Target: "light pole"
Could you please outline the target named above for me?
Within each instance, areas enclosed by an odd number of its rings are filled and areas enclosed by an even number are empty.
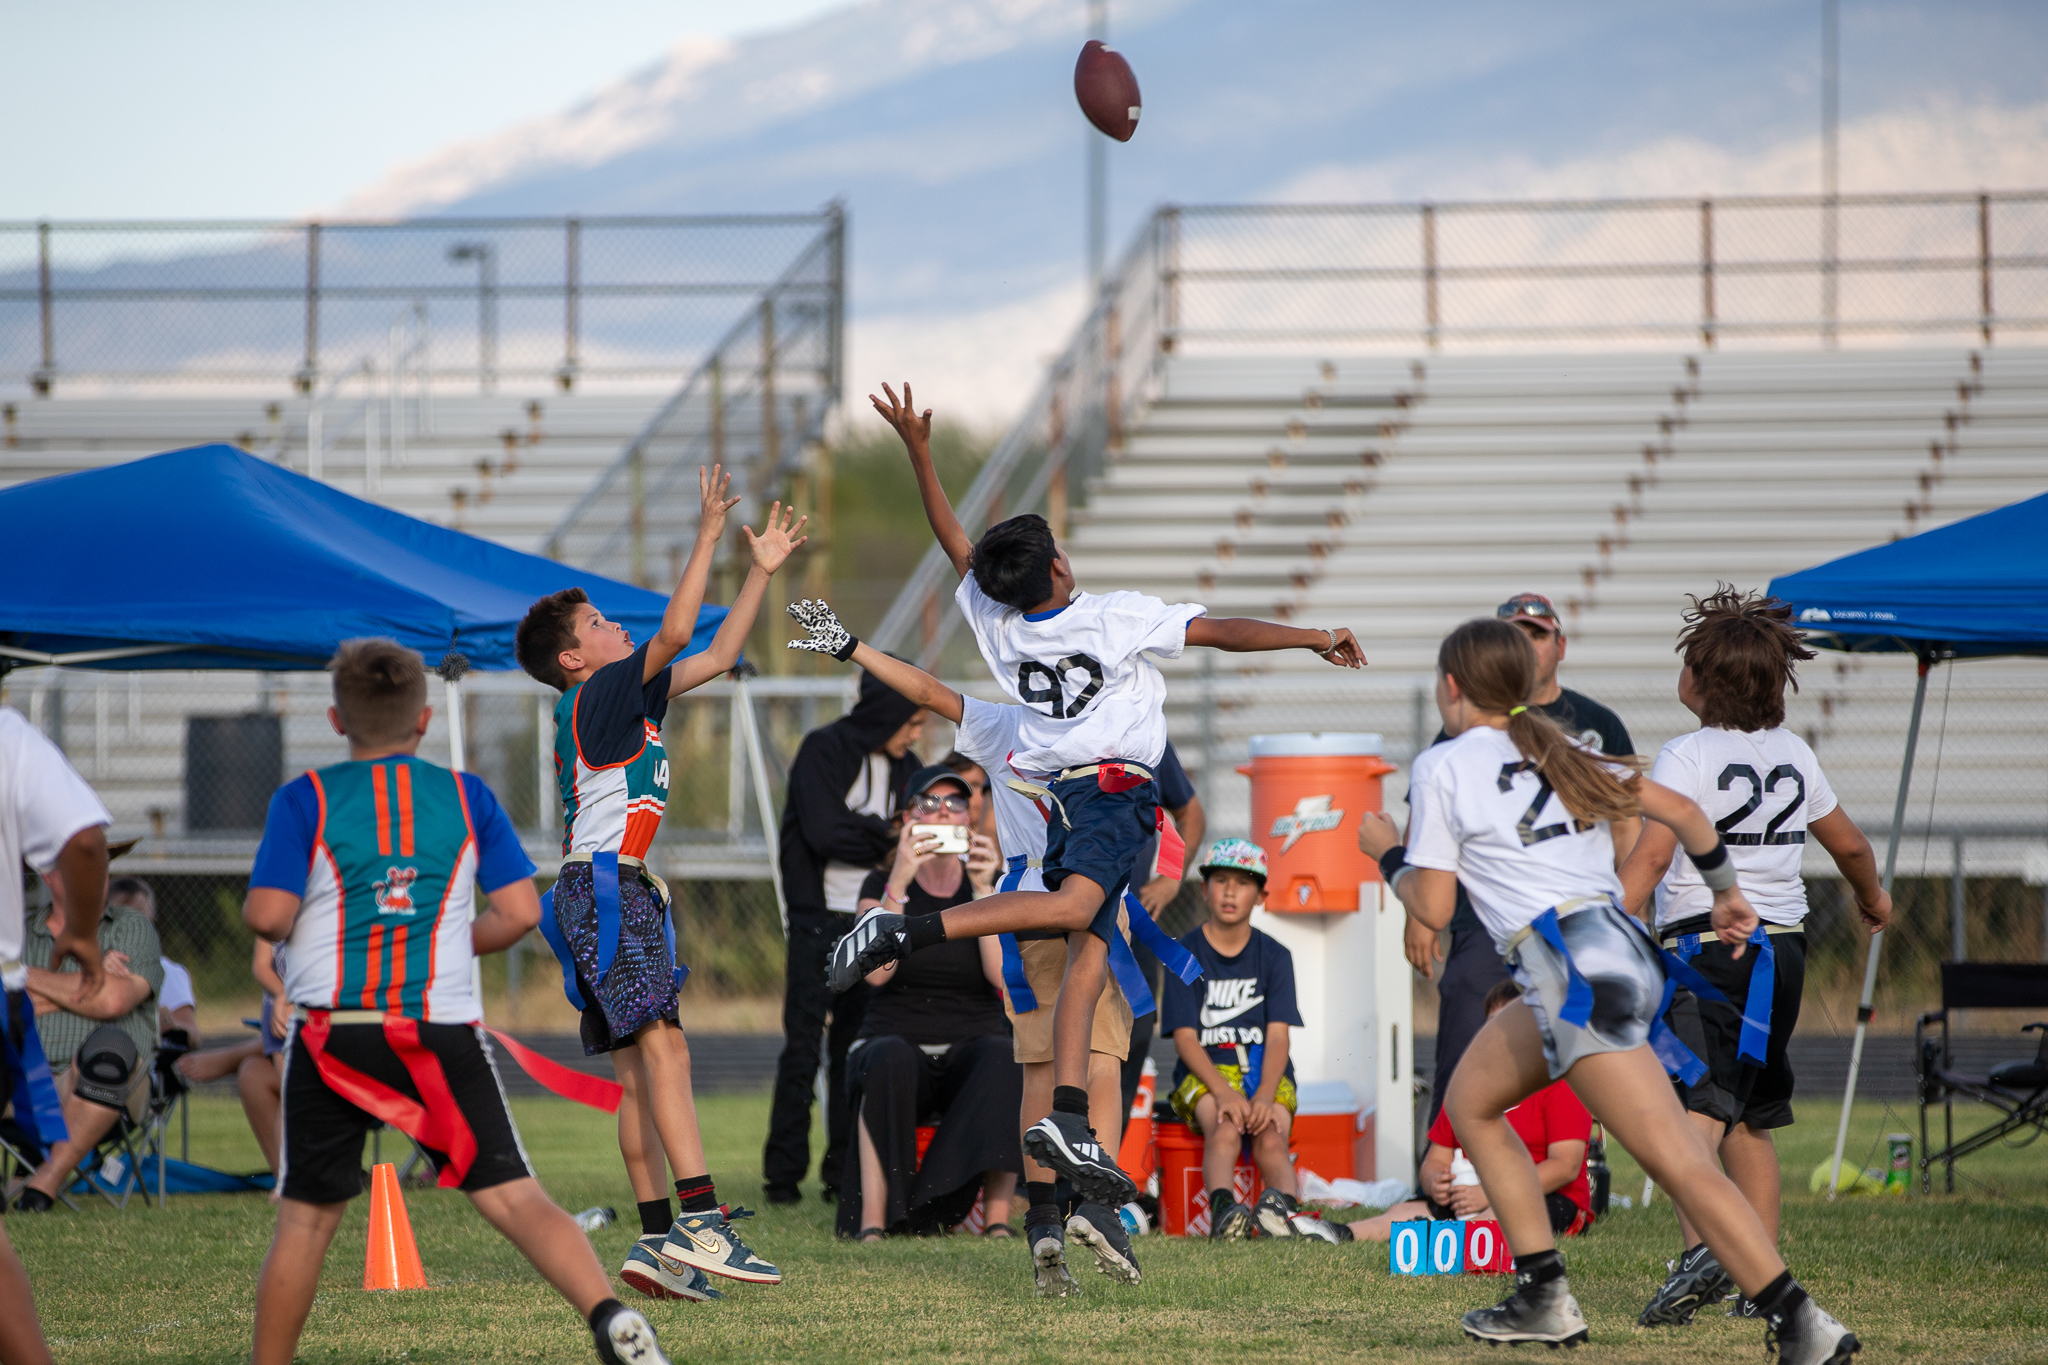
[[[447,256],[450,263],[457,264],[473,261],[478,263],[479,329],[479,392],[487,394],[494,390],[497,346],[497,288],[495,254],[490,244],[477,242],[457,243],[449,248]]]
[[[1822,213],[1822,295],[1823,343],[1830,348],[1837,346],[1839,218],[1839,0],[1822,0]]]
[[[1087,138],[1087,252],[1090,305],[1100,291],[1106,267],[1107,136],[1089,125],[1084,133]],[[1107,43],[1108,7],[1107,0],[1089,0],[1090,37]]]

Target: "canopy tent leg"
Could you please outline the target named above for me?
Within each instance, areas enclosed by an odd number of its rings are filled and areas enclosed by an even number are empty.
[[[1882,930],[1871,936],[1831,1170],[1828,1197],[1834,1200],[1839,1186],[1840,1172],[1868,1024],[1873,1014],[1872,1005],[1884,934]],[[1916,686],[1882,878],[1882,887],[1889,895],[1893,882],[1931,665],[1930,656],[1919,657]]]
[[[779,864],[779,838],[772,805],[757,717],[746,678],[735,674],[735,686],[738,703],[737,712],[743,727],[747,758],[761,823],[774,892],[785,938],[788,932],[787,907]]]

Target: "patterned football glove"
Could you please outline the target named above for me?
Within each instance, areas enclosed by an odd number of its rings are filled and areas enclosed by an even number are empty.
[[[805,599],[788,605],[787,614],[808,632],[809,639],[787,641],[787,648],[828,654],[842,663],[850,660],[859,642],[845,629],[828,603],[822,600]]]

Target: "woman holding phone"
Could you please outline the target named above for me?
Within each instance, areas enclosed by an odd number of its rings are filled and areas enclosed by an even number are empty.
[[[848,1062],[848,1096],[857,1134],[841,1184],[837,1232],[869,1242],[895,1232],[937,1232],[966,1218],[978,1192],[986,1194],[987,1227],[1007,1229],[1009,1206],[1022,1156],[1014,1118],[1023,1097],[1001,997],[1001,954],[995,938],[953,941],[877,969],[865,978],[874,991]],[[897,846],[888,865],[870,874],[860,893],[860,911],[882,904],[913,914],[938,911],[991,893],[1003,865],[995,843],[970,828],[972,794],[958,772],[932,765],[913,776]],[[921,1164],[915,1146],[919,1119],[937,1111],[943,1117]]]

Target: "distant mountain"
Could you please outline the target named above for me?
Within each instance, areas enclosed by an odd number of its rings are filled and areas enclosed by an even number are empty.
[[[1081,0],[867,0],[788,29],[727,42],[692,41],[577,107],[402,167],[337,208],[337,213],[621,213],[777,209],[844,197],[852,212],[853,383],[860,391],[886,375],[923,375],[932,400],[971,417],[995,419],[1017,403],[1081,311],[1083,130],[1069,82],[1086,10]],[[1605,0],[1543,6],[1504,0],[1428,5],[1309,0],[1116,0],[1111,41],[1131,59],[1144,91],[1145,116],[1132,143],[1110,148],[1114,244],[1158,201],[1726,192],[1817,189],[1818,6],[1809,0],[1700,0],[1685,6]],[[1940,5],[1864,0],[1843,8],[1844,189],[1964,189],[2048,185],[2048,116],[2039,77],[2048,66],[2048,7],[2022,0]]]

